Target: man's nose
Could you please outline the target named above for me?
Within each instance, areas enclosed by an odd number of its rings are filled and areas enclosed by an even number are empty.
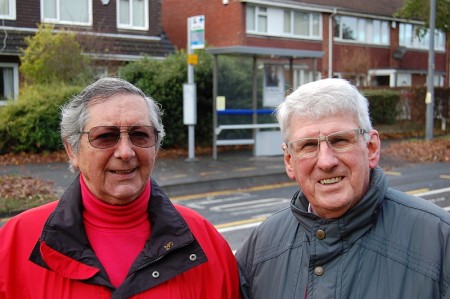
[[[317,166],[323,169],[328,169],[336,165],[337,161],[336,156],[333,150],[330,146],[328,142],[325,138],[321,138],[320,140],[319,138],[319,145],[317,157]],[[324,141],[326,142],[321,142]]]

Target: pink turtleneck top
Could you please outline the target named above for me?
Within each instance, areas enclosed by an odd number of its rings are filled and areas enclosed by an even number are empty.
[[[96,198],[88,189],[82,176],[80,176],[82,198],[84,207],[83,216],[84,223],[88,239],[96,255],[105,269],[109,277],[112,284],[117,287],[124,281],[132,264],[143,248],[150,235],[151,229],[150,223],[148,217],[148,204],[150,196],[150,181],[147,185],[143,192],[137,199],[130,203],[125,205],[110,205]]]

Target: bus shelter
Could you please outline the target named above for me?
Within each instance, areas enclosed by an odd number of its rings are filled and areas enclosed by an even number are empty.
[[[217,147],[228,145],[253,145],[253,153],[255,156],[274,155],[281,151],[281,137],[279,133],[279,127],[277,123],[258,123],[258,115],[265,114],[271,114],[278,102],[272,100],[280,98],[280,85],[286,85],[294,88],[298,82],[294,82],[294,70],[296,62],[308,60],[311,68],[313,78],[317,78],[317,59],[322,58],[324,53],[319,51],[279,48],[244,46],[230,46],[225,47],[206,48],[206,51],[213,55],[213,148],[212,156],[215,161],[217,158]],[[245,56],[252,59],[252,92],[251,107],[247,109],[226,109],[220,104],[221,97],[218,93],[219,87],[218,73],[219,71],[219,55]],[[267,67],[264,71],[264,98],[267,107],[258,107],[258,87],[257,82],[258,62],[266,63]],[[251,115],[252,120],[247,123],[218,124],[218,116],[222,114],[235,115],[241,115],[246,114]],[[220,139],[221,133],[227,130],[248,130],[250,129],[254,132],[252,138],[236,139]],[[284,76],[283,82],[280,82],[278,75]],[[282,96],[284,98],[285,91],[281,88]],[[282,69],[277,68],[277,62]],[[287,72],[287,76],[283,75]]]

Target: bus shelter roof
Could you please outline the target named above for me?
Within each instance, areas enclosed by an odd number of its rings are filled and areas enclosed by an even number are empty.
[[[219,47],[207,48],[206,51],[211,54],[216,55],[240,55],[261,56],[273,58],[277,57],[290,58],[322,58],[324,54],[324,51],[302,50],[296,49],[278,48],[266,47],[244,46],[227,46],[225,47]]]

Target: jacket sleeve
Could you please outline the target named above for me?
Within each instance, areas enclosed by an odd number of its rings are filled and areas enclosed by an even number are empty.
[[[219,232],[215,229],[213,225],[208,222],[206,225],[209,226],[210,235],[212,239],[215,239],[214,251],[218,258],[226,274],[225,279],[222,284],[223,294],[223,298],[236,299],[241,298],[239,294],[239,275],[237,263],[236,259],[229,245]],[[210,254],[209,251],[207,254],[209,259]]]
[[[35,266],[28,258],[41,233],[43,225],[56,204],[56,201],[36,208],[28,210],[12,218],[0,228],[0,299],[9,298],[30,298],[34,296],[32,294],[36,289],[34,277],[39,270]]]
[[[27,256],[31,250],[27,240],[29,236],[28,235],[27,226],[22,230],[23,224],[16,218],[8,221],[0,230],[0,299],[9,298],[17,298],[17,287],[21,280],[25,279],[21,272],[23,268],[26,268],[28,263]]]
[[[249,299],[251,298],[250,293],[250,288],[246,277],[239,264],[239,270],[240,288],[240,293],[243,299]]]
[[[205,266],[204,277],[208,285],[208,289],[216,290],[214,294],[209,294],[208,299],[237,299],[241,298],[239,294],[239,274],[236,259],[228,243],[212,224],[196,212],[180,205],[175,205],[182,215],[188,224],[192,232],[206,254],[208,259],[207,265]]]
[[[443,257],[442,259],[443,263],[442,272],[443,270],[442,278],[442,282],[441,284],[445,290],[441,290],[442,298],[446,299],[450,299],[450,224],[448,223],[444,223],[446,224],[442,224],[442,238],[444,242],[442,246],[443,250]]]
[[[3,228],[0,228],[0,263],[1,267],[0,272],[0,299],[6,299],[7,297],[6,291],[7,277],[8,277],[7,270],[10,266],[8,261],[10,260],[8,253],[9,251],[10,245],[9,236],[10,234],[5,227],[1,227]]]
[[[250,272],[252,268],[254,256],[254,244],[256,240],[254,239],[255,235],[255,231],[251,233],[251,234],[237,251],[236,253],[236,257],[238,264],[239,269],[240,287],[240,292],[243,299],[250,299],[253,297],[251,289],[251,283],[248,278],[251,277]]]

